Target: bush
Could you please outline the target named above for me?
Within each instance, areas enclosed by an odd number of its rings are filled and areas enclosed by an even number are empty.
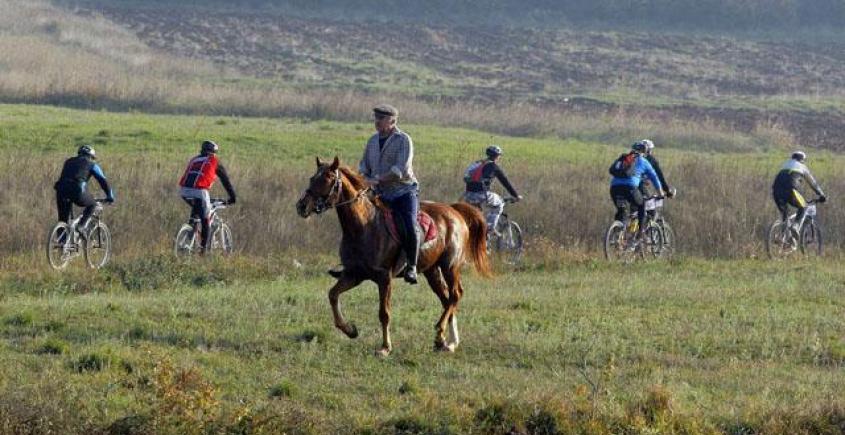
[[[38,348],[37,353],[44,354],[48,354],[57,355],[67,353],[69,346],[65,341],[59,339],[53,338],[49,338]]]

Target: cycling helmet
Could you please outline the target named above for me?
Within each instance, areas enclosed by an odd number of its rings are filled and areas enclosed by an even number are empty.
[[[96,153],[94,149],[89,145],[83,145],[79,147],[78,151],[78,155],[81,156],[88,156],[94,159],[96,159]]]
[[[219,148],[219,147],[215,142],[208,140],[207,140],[202,143],[201,147],[201,151],[207,153],[214,153],[218,152]]]
[[[807,157],[805,152],[801,151],[796,151],[792,153],[791,158],[796,161],[801,162],[805,161]]]
[[[645,141],[641,140],[632,144],[631,149],[636,152],[641,153],[642,153],[646,152],[647,148]]]
[[[500,146],[492,145],[488,147],[487,147],[485,151],[486,155],[491,158],[494,158],[499,156],[503,154],[503,151]]]
[[[644,139],[640,141],[640,142],[644,143],[646,152],[649,153],[655,148],[654,142],[648,139]]]

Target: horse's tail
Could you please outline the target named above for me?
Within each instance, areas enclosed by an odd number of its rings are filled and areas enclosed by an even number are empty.
[[[493,275],[492,270],[487,252],[487,242],[486,238],[487,226],[485,219],[481,212],[475,207],[466,203],[461,202],[450,205],[463,217],[469,229],[469,237],[465,243],[465,251],[469,253],[470,259],[478,273],[485,277],[490,277]]]

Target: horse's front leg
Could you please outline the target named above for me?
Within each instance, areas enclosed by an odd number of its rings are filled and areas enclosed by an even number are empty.
[[[379,316],[382,328],[383,338],[382,347],[376,351],[376,355],[384,357],[389,355],[392,349],[392,345],[389,328],[390,318],[390,301],[392,290],[391,279],[390,274],[378,281],[380,302]]]
[[[343,332],[350,338],[356,338],[358,335],[357,327],[352,323],[347,323],[342,315],[339,304],[339,298],[342,293],[358,285],[363,280],[347,276],[342,276],[333,287],[329,290],[329,299],[333,314],[335,326]]]

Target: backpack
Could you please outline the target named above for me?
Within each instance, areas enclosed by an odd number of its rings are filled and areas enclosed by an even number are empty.
[[[631,152],[632,153],[623,154],[618,157],[609,168],[609,173],[613,176],[619,178],[629,178],[633,176],[635,164],[638,156],[637,153]]]
[[[466,183],[475,182],[480,182],[483,172],[483,170],[487,163],[490,163],[485,160],[480,160],[474,162],[467,167],[464,174],[464,180]]]

